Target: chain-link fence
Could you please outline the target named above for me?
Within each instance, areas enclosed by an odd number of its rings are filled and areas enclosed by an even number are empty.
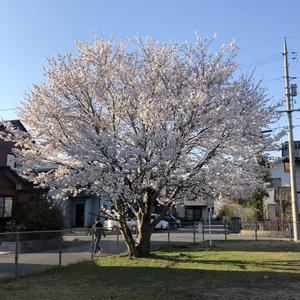
[[[73,230],[50,231],[16,232],[12,232],[0,233],[0,277],[7,276],[12,277],[55,266],[60,266],[92,259],[96,256],[98,257],[123,253],[127,250],[124,239],[118,230],[114,231],[106,231],[106,237],[101,239],[100,244],[101,249],[100,254],[94,254],[95,246],[95,239],[94,235],[90,233],[90,229],[71,229]],[[290,222],[266,221],[262,222],[243,222],[235,221],[228,223],[220,221],[211,221],[211,223],[204,221],[198,222],[183,222],[179,225],[170,223],[167,229],[154,230],[151,237],[151,248],[154,249],[166,244],[179,244],[202,243],[207,241],[224,240],[241,240],[292,240],[293,236],[293,224]],[[136,232],[132,233],[136,238]]]
[[[171,243],[201,243],[211,240],[221,240],[225,241],[230,240],[283,240],[288,241],[293,239],[293,226],[292,222],[284,221],[263,221],[257,222],[253,221],[245,222],[241,222],[238,220],[234,220],[230,222],[218,221],[214,220],[210,222],[205,220],[198,222],[182,222],[180,228],[169,226],[163,238],[161,233],[152,235],[152,243],[156,241],[161,244],[166,242]],[[298,225],[300,229],[300,223]]]
[[[18,270],[18,248],[19,246],[17,242],[17,233],[0,233],[0,277],[3,276],[11,276],[15,274],[17,274]]]
[[[16,276],[55,266],[61,266],[86,260],[93,259],[94,255],[93,251],[95,242],[95,238],[88,228],[80,230],[43,231],[4,233],[0,233],[0,277],[9,276]],[[126,249],[124,241],[118,232],[106,232],[106,237],[100,241],[101,252],[96,256],[102,256],[125,252]]]
[[[235,220],[231,222],[213,221],[209,224],[203,220],[199,225],[202,231],[202,241],[213,240],[293,240],[293,223],[288,221],[262,221],[256,222],[254,221],[242,222]],[[299,222],[297,225],[300,226]]]

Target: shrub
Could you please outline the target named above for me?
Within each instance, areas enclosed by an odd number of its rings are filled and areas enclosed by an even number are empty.
[[[218,212],[217,213],[218,217],[223,218],[228,221],[229,221],[234,217],[238,217],[243,221],[251,221],[255,220],[255,209],[251,207],[244,207],[241,205],[237,203],[230,202],[226,204],[225,204],[221,207],[218,208]]]
[[[50,203],[45,199],[39,199],[41,200],[32,202],[21,208],[18,214],[17,219],[17,225],[21,226],[27,230],[59,230],[63,229],[64,225],[64,220],[63,215],[61,209],[54,205]]]

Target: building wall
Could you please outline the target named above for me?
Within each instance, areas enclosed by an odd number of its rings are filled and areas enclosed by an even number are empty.
[[[296,183],[297,187],[298,199],[299,201],[300,195],[300,160],[298,160],[295,162],[296,170]]]
[[[101,206],[101,198],[99,197],[95,197],[93,198],[87,198],[85,201],[85,207],[84,226],[87,227],[88,227],[95,223],[95,219],[98,215],[99,217],[99,210]]]
[[[10,179],[3,175],[0,175],[0,193],[3,195],[9,195],[6,193],[11,193],[11,195],[16,195],[17,193],[15,183],[13,183]]]
[[[281,161],[277,161],[271,168],[271,178],[281,178],[281,187],[289,187],[290,185],[290,173],[284,171],[284,163]],[[300,162],[298,159],[295,163],[296,169],[296,181],[298,201],[298,207],[300,207]]]
[[[183,203],[184,203],[185,206],[206,206],[208,201],[207,199],[201,198],[197,198],[194,200],[187,200],[185,199]]]
[[[64,201],[63,208],[65,219],[65,227],[76,227],[76,205],[80,204],[84,204],[84,209],[82,217],[83,217],[83,227],[90,227],[95,223],[95,218],[99,216],[99,211],[101,206],[106,205],[109,207],[109,205],[106,200],[100,197],[74,197]],[[104,216],[102,212],[100,212],[100,219],[103,224],[104,222]]]
[[[18,211],[22,205],[29,203],[33,201],[37,201],[40,197],[40,193],[31,192],[31,191],[18,190],[16,189],[16,185],[6,177],[4,176],[0,176],[0,196],[5,197],[12,197],[13,202],[12,207],[12,217],[4,218],[0,218],[0,231],[5,231],[6,227],[6,222],[10,221],[12,219],[17,215]]]
[[[185,213],[185,217],[189,217],[189,219],[192,217],[187,215],[191,215],[191,210],[198,210],[197,212],[195,211],[193,220],[198,221],[200,220],[198,216],[201,215],[200,219],[206,219],[208,218],[209,208],[212,208],[212,212],[213,214],[214,206],[214,202],[213,198],[198,198],[194,200],[184,200]],[[196,214],[196,218],[195,216]]]
[[[280,178],[281,180],[281,186],[289,186],[290,184],[290,174],[284,171],[284,165],[282,161],[278,161],[280,162],[276,162],[271,168],[271,177],[274,178]]]
[[[185,206],[183,204],[180,204],[176,205],[176,216],[180,218],[184,218],[185,216]]]
[[[284,163],[281,161],[277,162],[271,167],[271,177],[274,178],[281,178],[281,186],[285,187],[290,186],[290,173],[284,171]],[[300,191],[300,161],[296,161],[295,163],[296,169],[296,179],[297,191]]]
[[[0,175],[0,195],[3,196],[12,196],[19,203],[27,203],[33,200],[39,199],[40,193],[31,192],[31,191],[18,190],[16,189],[16,185],[11,180],[6,177],[2,175],[1,177]]]
[[[8,154],[12,154],[12,151],[13,143],[11,142],[4,141],[0,139],[0,166],[6,166],[7,164],[7,156]]]

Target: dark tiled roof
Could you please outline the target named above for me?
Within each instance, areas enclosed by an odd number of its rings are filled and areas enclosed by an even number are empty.
[[[6,121],[9,122],[15,127],[25,132],[27,132],[27,130],[20,120],[16,119],[18,120],[10,120]],[[0,127],[0,131],[4,131],[5,129],[5,128],[1,123]]]
[[[34,187],[33,183],[29,182],[28,181],[24,179],[8,166],[0,166],[0,175],[3,175],[7,177],[15,183],[17,184],[21,184],[23,192],[24,191],[31,191],[40,192],[44,190]]]

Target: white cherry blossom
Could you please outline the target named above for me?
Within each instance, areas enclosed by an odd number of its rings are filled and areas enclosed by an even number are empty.
[[[5,139],[13,139],[17,146],[15,150],[20,166],[18,173],[41,187],[49,187],[52,196],[63,197],[85,191],[96,195],[107,194],[114,205],[121,229],[131,255],[140,256],[149,256],[151,229],[159,219],[150,225],[150,210],[157,203],[165,204],[166,210],[179,198],[188,197],[192,192],[197,195],[212,195],[238,193],[260,183],[256,155],[273,148],[274,136],[261,134],[261,130],[272,124],[276,118],[275,107],[271,105],[263,87],[250,77],[234,77],[236,49],[235,44],[223,45],[216,54],[209,51],[210,41],[197,38],[195,43],[167,44],[139,38],[118,43],[97,38],[93,44],[77,43],[77,54],[65,54],[49,60],[45,68],[46,82],[33,85],[32,90],[23,103],[19,118],[28,127],[28,134],[11,128],[11,135],[7,135]],[[138,235],[135,241],[126,225],[125,219],[128,211],[134,212],[138,221]]]

